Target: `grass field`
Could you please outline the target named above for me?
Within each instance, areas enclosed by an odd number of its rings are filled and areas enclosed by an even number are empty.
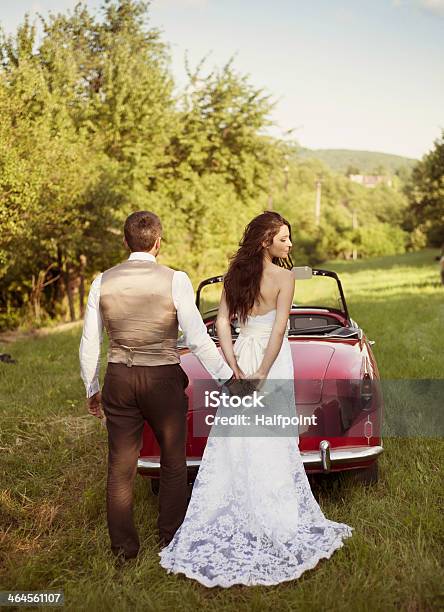
[[[386,438],[380,464],[380,482],[372,487],[326,480],[314,485],[314,492],[327,518],[352,524],[356,531],[329,560],[324,560],[298,580],[273,587],[240,587],[208,589],[182,576],[167,575],[158,563],[155,527],[158,503],[142,478],[137,478],[135,490],[135,513],[143,548],[137,560],[117,570],[109,546],[105,512],[106,432],[97,420],[86,414],[78,363],[80,328],[0,345],[0,352],[10,352],[18,364],[0,363],[1,475],[0,521],[1,566],[0,590],[36,590],[64,588],[67,610],[237,610],[308,610],[381,610],[430,611],[444,608],[442,557],[442,487],[443,439]],[[434,250],[424,252],[361,262],[332,262],[322,265],[340,272],[351,315],[376,342],[374,350],[383,378],[443,379],[444,289],[440,284]]]

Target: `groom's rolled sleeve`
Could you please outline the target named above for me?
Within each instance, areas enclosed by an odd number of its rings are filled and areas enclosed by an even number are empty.
[[[103,336],[103,324],[99,307],[101,274],[93,280],[89,294],[87,305],[84,317],[83,331],[79,349],[80,367],[81,377],[85,385],[87,399],[100,390],[98,375],[99,375],[100,357],[100,349]]]
[[[184,339],[185,343],[196,356],[212,377],[221,385],[232,377],[233,371],[224,360],[220,354],[215,344],[209,336],[205,325],[195,303],[194,290],[190,279],[185,272],[177,271],[174,273],[172,286],[173,300],[176,308],[179,325],[184,334]]]

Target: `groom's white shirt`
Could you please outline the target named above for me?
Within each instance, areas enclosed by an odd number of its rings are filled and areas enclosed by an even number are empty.
[[[232,377],[233,371],[223,359],[214,343],[208,335],[206,327],[196,306],[194,292],[191,281],[186,273],[182,271],[175,271],[172,280],[172,296],[177,315],[179,326],[183,332],[185,343],[196,356],[212,377],[221,384]],[[84,320],[83,332],[79,351],[82,381],[83,379],[88,399],[100,390],[98,375],[99,371],[100,347],[103,337],[103,323],[99,307],[100,297],[101,273],[94,280],[90,289]],[[155,262],[156,258],[152,254],[145,252],[132,252],[128,259],[146,260]]]

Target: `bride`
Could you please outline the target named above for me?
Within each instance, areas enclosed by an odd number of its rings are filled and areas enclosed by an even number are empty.
[[[353,527],[329,520],[323,514],[312,493],[298,447],[299,436],[217,436],[214,424],[207,442],[184,521],[167,547],[160,552],[160,564],[169,572],[182,573],[208,587],[229,587],[235,584],[252,585],[271,585],[294,579],[343,546],[343,539],[351,536]],[[287,406],[295,416],[293,361],[288,336],[288,319],[294,293],[294,276],[291,270],[291,229],[289,223],[276,212],[267,211],[254,218],[246,227],[243,238],[224,278],[224,286],[216,324],[222,350],[240,385],[245,377],[262,389],[264,384],[278,380],[291,381],[291,393]],[[237,316],[240,323],[240,332],[233,346],[229,318]]]

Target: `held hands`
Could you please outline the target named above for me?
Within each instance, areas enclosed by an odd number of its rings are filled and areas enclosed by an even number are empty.
[[[241,370],[239,366],[237,364],[232,367],[232,368],[235,379],[239,380],[240,379],[245,379],[246,377],[245,373]]]
[[[259,391],[263,385],[266,378],[267,374],[261,370],[257,370],[254,374],[247,376],[236,364],[235,366],[231,366],[233,371],[233,377],[226,385],[231,395],[238,395],[242,397],[246,395],[250,395],[255,391]]]
[[[101,399],[101,395],[100,391],[87,399],[87,404],[88,412],[92,415],[100,419],[105,418],[102,407]]]
[[[246,377],[245,373],[240,368],[237,363],[233,364],[230,364],[233,374],[231,378],[225,383],[225,386],[228,391],[230,395],[239,395],[243,396],[245,392],[245,387],[243,381]]]
[[[267,376],[267,373],[259,369],[257,371],[247,377],[248,379],[259,380],[265,380]]]
[[[266,373],[259,369],[256,372],[251,375],[247,377],[247,380],[251,380],[254,387],[256,391],[259,391],[262,387],[267,376],[267,373]]]

